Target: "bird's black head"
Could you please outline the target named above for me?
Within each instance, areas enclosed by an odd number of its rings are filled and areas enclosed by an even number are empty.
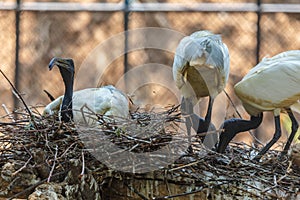
[[[59,58],[55,57],[50,61],[49,66],[49,70],[52,70],[55,65],[58,66],[59,69],[62,77],[65,84],[66,90],[68,87],[68,92],[71,92],[73,85],[75,69],[74,68],[74,63],[72,59],[66,58]]]
[[[56,65],[59,69],[65,85],[65,92],[61,107],[61,113],[62,121],[67,122],[73,119],[72,104],[73,91],[74,73],[74,63],[72,59],[58,58],[55,57],[50,61],[49,66],[49,70],[53,70],[51,69]]]
[[[74,73],[74,63],[72,59],[66,58],[61,58],[55,57],[52,59],[51,60],[49,64],[49,70],[53,70],[51,69],[56,65],[58,66],[60,70],[63,69],[64,69],[71,73]]]
[[[236,135],[241,132],[248,131],[256,128],[261,124],[263,116],[262,112],[260,115],[256,116],[251,116],[251,120],[247,120],[236,118],[229,119],[225,121],[221,127],[223,130],[220,134],[218,147],[217,148],[217,152],[222,153],[224,152],[226,148],[229,143],[234,137]]]
[[[219,143],[217,148],[217,152],[222,153],[224,152],[226,148],[229,143],[234,137],[234,136],[240,132],[239,129],[239,123],[243,120],[241,119],[233,118],[225,121],[221,127],[223,130],[220,134],[219,139]]]

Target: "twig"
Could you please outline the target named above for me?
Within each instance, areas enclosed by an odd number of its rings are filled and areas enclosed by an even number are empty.
[[[84,153],[82,150],[82,170],[80,176],[82,177],[84,175],[85,167],[85,162]]]
[[[69,150],[69,149],[75,145],[76,144],[78,143],[76,142],[73,143],[69,146],[68,147],[63,153],[62,156],[61,154],[59,158],[61,158],[66,155],[66,154]]]
[[[184,168],[198,164],[200,161],[201,160],[197,161],[194,162],[190,163],[189,163],[185,165],[180,166],[175,168],[173,168],[167,171],[170,171],[168,172],[179,170],[183,168]]]
[[[228,93],[227,93],[225,89],[223,89],[223,91],[227,97],[229,99],[230,103],[234,109],[235,111],[242,120],[242,117],[238,110],[237,109],[231,98]]]
[[[166,179],[168,172],[168,170],[164,170],[164,178],[165,176],[164,183],[165,183],[168,194],[171,194],[171,191],[169,183],[167,177]]]
[[[129,140],[132,140],[144,143],[149,144],[153,143],[150,141],[145,140],[137,138],[124,134],[121,133],[120,135],[123,136]]]
[[[15,119],[14,118],[8,110],[5,104],[2,104],[2,106],[4,110],[8,116],[12,121],[13,122],[15,122]]]
[[[55,155],[52,167],[47,180],[47,183],[49,183],[51,179],[51,177],[53,173],[55,166],[57,158],[58,150],[58,146],[56,145],[55,151],[56,149],[55,154]]]
[[[261,199],[263,195],[266,198],[275,199],[277,194],[279,199],[288,196],[294,197],[299,187],[299,176],[300,170],[286,161],[282,161],[275,159],[280,151],[269,151],[263,162],[256,162],[252,161],[250,156],[256,149],[255,147],[245,144],[236,143],[226,154],[218,154],[211,150],[196,148],[194,154],[183,155],[174,162],[171,167],[156,171],[152,174],[136,174],[132,176],[126,173],[112,171],[108,171],[107,167],[100,165],[97,169],[89,168],[99,162],[91,154],[87,154],[88,149],[83,146],[77,133],[56,135],[50,133],[54,131],[60,130],[60,123],[46,118],[35,118],[37,124],[42,124],[38,130],[29,129],[31,130],[24,129],[24,123],[18,120],[9,127],[0,122],[0,130],[3,134],[0,138],[0,143],[7,146],[0,149],[0,164],[3,165],[8,161],[13,160],[21,164],[28,163],[26,170],[34,158],[29,161],[30,153],[42,149],[41,159],[45,160],[51,158],[51,162],[40,162],[36,160],[35,169],[46,169],[45,172],[37,171],[37,174],[44,180],[33,186],[20,186],[24,192],[19,193],[11,198],[28,195],[37,186],[51,179],[52,182],[57,179],[55,173],[62,172],[65,174],[70,169],[69,160],[71,157],[83,162],[82,166],[81,175],[86,176],[85,172],[92,170],[96,180],[102,181],[104,176],[107,181],[110,177],[117,178],[120,173],[127,186],[133,195],[140,199],[152,199],[148,193],[144,193],[126,180],[134,180],[152,181],[156,188],[166,187],[166,194],[159,193],[154,195],[155,199],[177,199],[182,198],[197,192],[196,190],[212,190],[224,194],[230,198],[235,198],[235,195],[246,196]],[[157,127],[151,127],[157,125],[156,120],[162,119],[162,122],[167,116],[160,116],[161,113],[138,113],[134,119],[125,119],[121,122],[116,120],[114,123],[108,123],[112,126],[107,128],[107,134],[111,133],[108,138],[116,145],[125,145],[119,151],[133,150],[139,152],[150,151],[160,145],[163,147],[168,138],[167,131],[155,136],[154,139],[149,136],[152,142],[150,146],[142,141],[130,139],[116,135],[113,127],[122,128],[125,123],[126,131],[121,133],[136,138],[140,138],[135,135],[141,133],[140,129],[131,128],[128,126],[138,127],[139,125],[136,119],[149,116],[149,127],[146,131],[150,133],[157,133]],[[24,170],[11,181],[7,188],[12,192],[20,192],[15,190],[19,181],[18,177]],[[173,133],[171,142],[178,143],[179,148],[184,141],[178,140],[186,137],[177,135],[177,128]],[[173,184],[177,186],[182,186],[191,189],[175,193],[170,191]],[[148,164],[143,160],[136,159],[133,163],[142,166]],[[23,110],[18,111],[25,117],[21,119],[29,119],[29,115]],[[156,157],[164,159],[165,154],[155,154]],[[66,129],[73,131],[72,127],[66,126]],[[170,166],[170,163],[164,163],[164,166]],[[44,136],[44,133],[49,133],[48,137]],[[118,154],[117,151],[108,156]],[[123,161],[121,156],[117,162]],[[191,188],[191,182],[196,189]],[[273,177],[276,176],[275,183]],[[55,144],[57,148],[55,153]],[[152,155],[150,159],[155,158]],[[34,113],[34,109],[30,108]],[[44,123],[46,119],[48,123]]]
[[[140,145],[138,144],[135,145],[127,151],[131,152],[132,151]]]
[[[82,115],[82,117],[84,121],[85,125],[88,125],[86,118],[84,114],[84,110],[82,109],[86,108],[90,111],[94,113],[92,114],[96,114],[90,109],[89,108],[86,103],[80,108],[80,111]]]
[[[25,168],[32,158],[32,154],[30,157],[25,163],[22,167],[13,173],[12,172],[12,176],[14,176]]]
[[[19,100],[21,100],[21,101],[25,107],[25,108],[29,115],[31,120],[32,120],[34,127],[37,128],[37,126],[34,120],[34,117],[31,112],[24,100],[20,94],[12,83],[0,68],[1,75],[2,74],[11,86],[13,90],[13,91],[16,95]]]

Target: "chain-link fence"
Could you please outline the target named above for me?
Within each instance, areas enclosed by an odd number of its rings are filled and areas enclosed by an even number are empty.
[[[238,109],[242,110],[238,100],[234,97],[232,86],[237,82],[260,60],[265,56],[271,56],[283,51],[294,49],[300,49],[300,39],[297,34],[300,30],[300,11],[298,1],[245,1],[221,3],[210,1],[201,2],[197,1],[191,1],[186,4],[184,0],[136,1],[109,0],[100,2],[92,1],[78,1],[70,3],[66,1],[34,1],[28,0],[18,1],[9,0],[0,3],[1,50],[0,48],[1,69],[15,84],[25,101],[29,105],[46,105],[49,101],[43,90],[48,90],[55,98],[63,94],[64,90],[63,84],[58,71],[48,72],[47,65],[52,57],[56,56],[73,58],[76,65],[76,71],[86,61],[93,49],[115,35],[121,34],[126,29],[131,30],[147,27],[154,27],[167,28],[187,35],[197,30],[205,29],[221,34],[230,51],[231,61],[231,72],[229,82],[226,89],[232,97]],[[141,49],[118,56],[110,63],[103,76],[93,78],[93,70],[107,59],[106,56],[117,50],[129,47],[136,38],[130,38],[130,33],[126,39],[105,50],[105,54],[88,60],[93,60],[85,72],[86,78],[83,82],[94,87],[105,84],[115,84],[123,74],[125,70],[148,63],[157,63],[171,67],[173,62],[173,55],[178,41],[175,41],[173,52],[169,52],[152,48]],[[15,96],[11,93],[12,89],[2,76],[0,83],[1,104],[10,111],[15,107],[23,105],[16,99],[14,103]],[[165,90],[156,91],[152,88],[153,97],[151,101],[155,103],[175,103],[167,101]],[[226,114],[229,118],[234,115],[234,109],[227,105]],[[0,110],[1,115],[5,115],[5,108]],[[166,43],[172,43],[169,39]]]

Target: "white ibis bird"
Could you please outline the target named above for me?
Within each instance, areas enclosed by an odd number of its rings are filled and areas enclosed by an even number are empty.
[[[211,124],[211,115],[213,103],[215,98],[224,88],[228,79],[229,73],[229,54],[227,46],[223,43],[220,35],[213,34],[209,31],[203,30],[205,31],[199,31],[194,33],[189,36],[183,38],[180,42],[176,50],[173,66],[173,77],[183,97],[182,99],[181,108],[182,112],[186,117],[187,132],[190,136],[190,130],[191,126],[199,133],[206,132]],[[195,127],[193,124],[196,119],[193,113],[193,108],[202,97],[206,97],[209,96],[209,103],[206,115],[204,119],[200,118],[198,123]],[[189,118],[190,115],[192,119]]]
[[[280,111],[287,111],[292,123],[292,130],[282,153],[285,154],[289,148],[298,128],[298,124],[290,108],[294,104],[300,99],[300,50],[293,50],[281,53],[271,58],[264,58],[260,63],[250,70],[248,74],[238,83],[234,87],[235,92],[241,101],[245,109],[251,116],[250,120],[236,119],[229,119],[224,122],[223,131],[220,136],[220,141],[217,150],[219,152],[224,152],[225,149],[234,136],[240,132],[256,128],[261,124],[264,111],[273,111],[275,122],[275,132],[273,137],[263,148],[254,159],[259,160],[263,154],[265,154],[280,137],[281,136],[280,117]]]
[[[96,120],[89,120],[87,115],[86,117],[82,112],[82,108],[86,107],[93,113],[107,116],[127,118],[129,114],[129,103],[128,99],[125,94],[118,90],[112,86],[106,86],[99,88],[89,88],[73,92],[74,72],[74,63],[72,59],[57,58],[53,58],[49,64],[49,71],[56,65],[59,69],[63,80],[65,85],[65,94],[59,97],[46,106],[44,110],[44,115],[50,115],[56,112],[60,112],[61,120],[67,122],[72,120],[76,123],[84,123],[88,121],[88,124],[93,124]]]

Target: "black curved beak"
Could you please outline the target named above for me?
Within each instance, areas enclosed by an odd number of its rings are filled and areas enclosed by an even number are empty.
[[[217,147],[217,152],[220,153],[224,153],[226,148],[230,142],[243,128],[243,125],[245,128],[245,124],[242,123],[247,123],[247,121],[245,120],[240,119],[236,118],[232,118],[232,119],[225,120],[223,124],[221,125],[220,129],[223,129],[221,133],[220,133],[218,146]]]
[[[48,66],[50,71],[51,71],[54,66],[56,63],[57,58],[52,58]]]
[[[224,132],[223,131],[220,135],[219,144],[218,142],[217,148],[217,152],[220,153],[224,153],[226,148],[235,135],[236,134],[231,134],[229,135],[228,133]]]
[[[65,68],[67,70],[71,72],[75,71],[74,70],[74,66],[73,61],[72,59],[68,59],[55,57],[53,58],[52,58],[48,66],[50,71],[51,70],[52,70],[55,65],[57,65],[59,67]]]
[[[221,127],[223,130],[220,135],[219,139],[219,143],[217,148],[217,152],[222,153],[223,153],[230,142],[238,133],[251,130],[257,128],[261,123],[263,118],[263,114],[262,113],[257,116],[251,116],[250,120],[245,120],[237,118],[234,118],[226,120],[225,121]]]

